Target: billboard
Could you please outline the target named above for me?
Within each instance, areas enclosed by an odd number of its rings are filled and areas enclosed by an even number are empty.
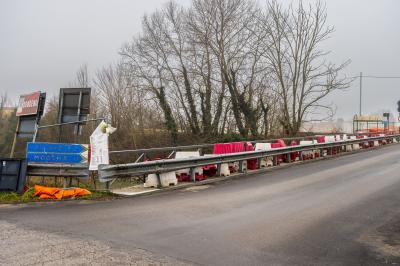
[[[16,114],[16,116],[21,116],[36,115],[38,112],[40,101],[41,92],[40,91],[29,94],[23,95],[20,96],[20,97],[18,106]]]
[[[18,118],[17,127],[14,136],[10,157],[13,157],[18,142],[23,142],[27,139],[34,138],[35,132],[37,131],[37,127],[44,112],[46,93],[41,93],[40,91],[25,95],[21,95],[20,98],[16,114]]]
[[[17,137],[24,138],[30,138],[33,136],[36,126],[39,122],[42,115],[43,115],[46,96],[46,93],[36,92],[31,94],[25,95],[21,95],[18,108],[16,114],[19,118],[17,129]]]
[[[75,122],[85,120],[90,112],[90,98],[91,88],[60,88],[59,109],[59,123],[64,123]]]

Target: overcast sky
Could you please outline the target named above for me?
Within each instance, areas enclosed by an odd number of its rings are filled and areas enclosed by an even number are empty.
[[[122,44],[140,31],[142,15],[162,6],[165,0],[6,0],[0,0],[0,92],[7,92],[8,96],[16,102],[19,94],[27,93],[38,90],[45,91],[53,95],[57,93],[60,87],[66,86],[74,77],[79,66],[86,63],[91,73],[101,67],[118,60],[118,51]],[[391,76],[400,76],[400,0],[327,0],[328,23],[335,27],[335,31],[329,40],[325,42],[324,47],[332,51],[328,58],[338,64],[348,59],[352,60],[351,65],[344,72],[350,76],[358,75],[361,71],[366,75]],[[371,113],[384,109],[396,112],[396,103],[400,98],[400,79],[363,79],[364,94],[363,103],[365,113]],[[359,84],[358,79],[348,91],[335,93],[326,100],[337,105],[337,117],[349,118],[358,112],[358,94]],[[191,0],[176,0],[176,2],[188,5]]]

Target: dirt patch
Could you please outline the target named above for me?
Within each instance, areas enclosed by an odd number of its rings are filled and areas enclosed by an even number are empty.
[[[183,190],[187,191],[190,191],[195,192],[207,189],[211,187],[210,185],[202,185],[198,186],[192,186],[185,189]]]

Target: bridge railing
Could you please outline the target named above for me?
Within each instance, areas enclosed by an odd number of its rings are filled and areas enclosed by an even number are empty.
[[[207,143],[203,144],[189,145],[178,146],[164,147],[154,148],[140,149],[118,150],[113,150],[109,152],[111,160],[113,156],[125,156],[135,158],[135,163],[145,161],[150,157],[158,157],[156,156],[165,157],[168,159],[172,158],[174,154],[178,151],[199,150],[200,154],[204,154],[205,150],[212,150],[214,143]],[[240,141],[244,143],[250,141],[253,145],[256,143],[262,143],[273,142],[279,140],[284,140],[287,144],[294,140],[296,141],[307,140],[316,140],[318,136],[322,136],[323,134],[319,135],[314,135],[297,137],[279,138],[266,139],[246,141]],[[348,136],[367,135],[365,134],[346,134]],[[344,135],[343,134],[336,134],[328,134],[331,135]]]
[[[212,164],[216,164],[220,174],[221,164],[226,163],[239,162],[239,165],[242,165],[244,161],[252,159],[260,159],[266,157],[275,157],[281,155],[285,155],[297,152],[301,153],[306,151],[315,150],[328,150],[339,147],[344,147],[344,151],[347,145],[359,144],[377,141],[383,141],[392,142],[394,139],[399,140],[400,134],[394,134],[396,135],[391,135],[350,140],[344,140],[327,143],[322,143],[306,145],[291,146],[282,148],[277,148],[269,150],[243,152],[215,155],[202,156],[194,158],[176,159],[167,159],[144,162],[137,162],[124,164],[106,165],[99,165],[99,178],[101,182],[108,182],[117,177],[127,177],[151,174],[157,174],[189,168],[193,181],[195,181],[195,168]],[[201,146],[203,145],[193,145],[191,146],[180,146],[190,149]],[[164,150],[169,148],[160,148],[157,150]],[[239,172],[243,168],[239,166]]]

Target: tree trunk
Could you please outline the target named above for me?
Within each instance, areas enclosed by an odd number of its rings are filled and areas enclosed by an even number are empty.
[[[165,122],[166,128],[170,131],[172,144],[175,145],[177,142],[177,136],[178,138],[177,129],[177,125],[175,120],[172,114],[172,111],[165,94],[165,89],[162,87],[158,88],[160,89],[155,89],[156,94],[160,104],[160,106],[164,113]]]

